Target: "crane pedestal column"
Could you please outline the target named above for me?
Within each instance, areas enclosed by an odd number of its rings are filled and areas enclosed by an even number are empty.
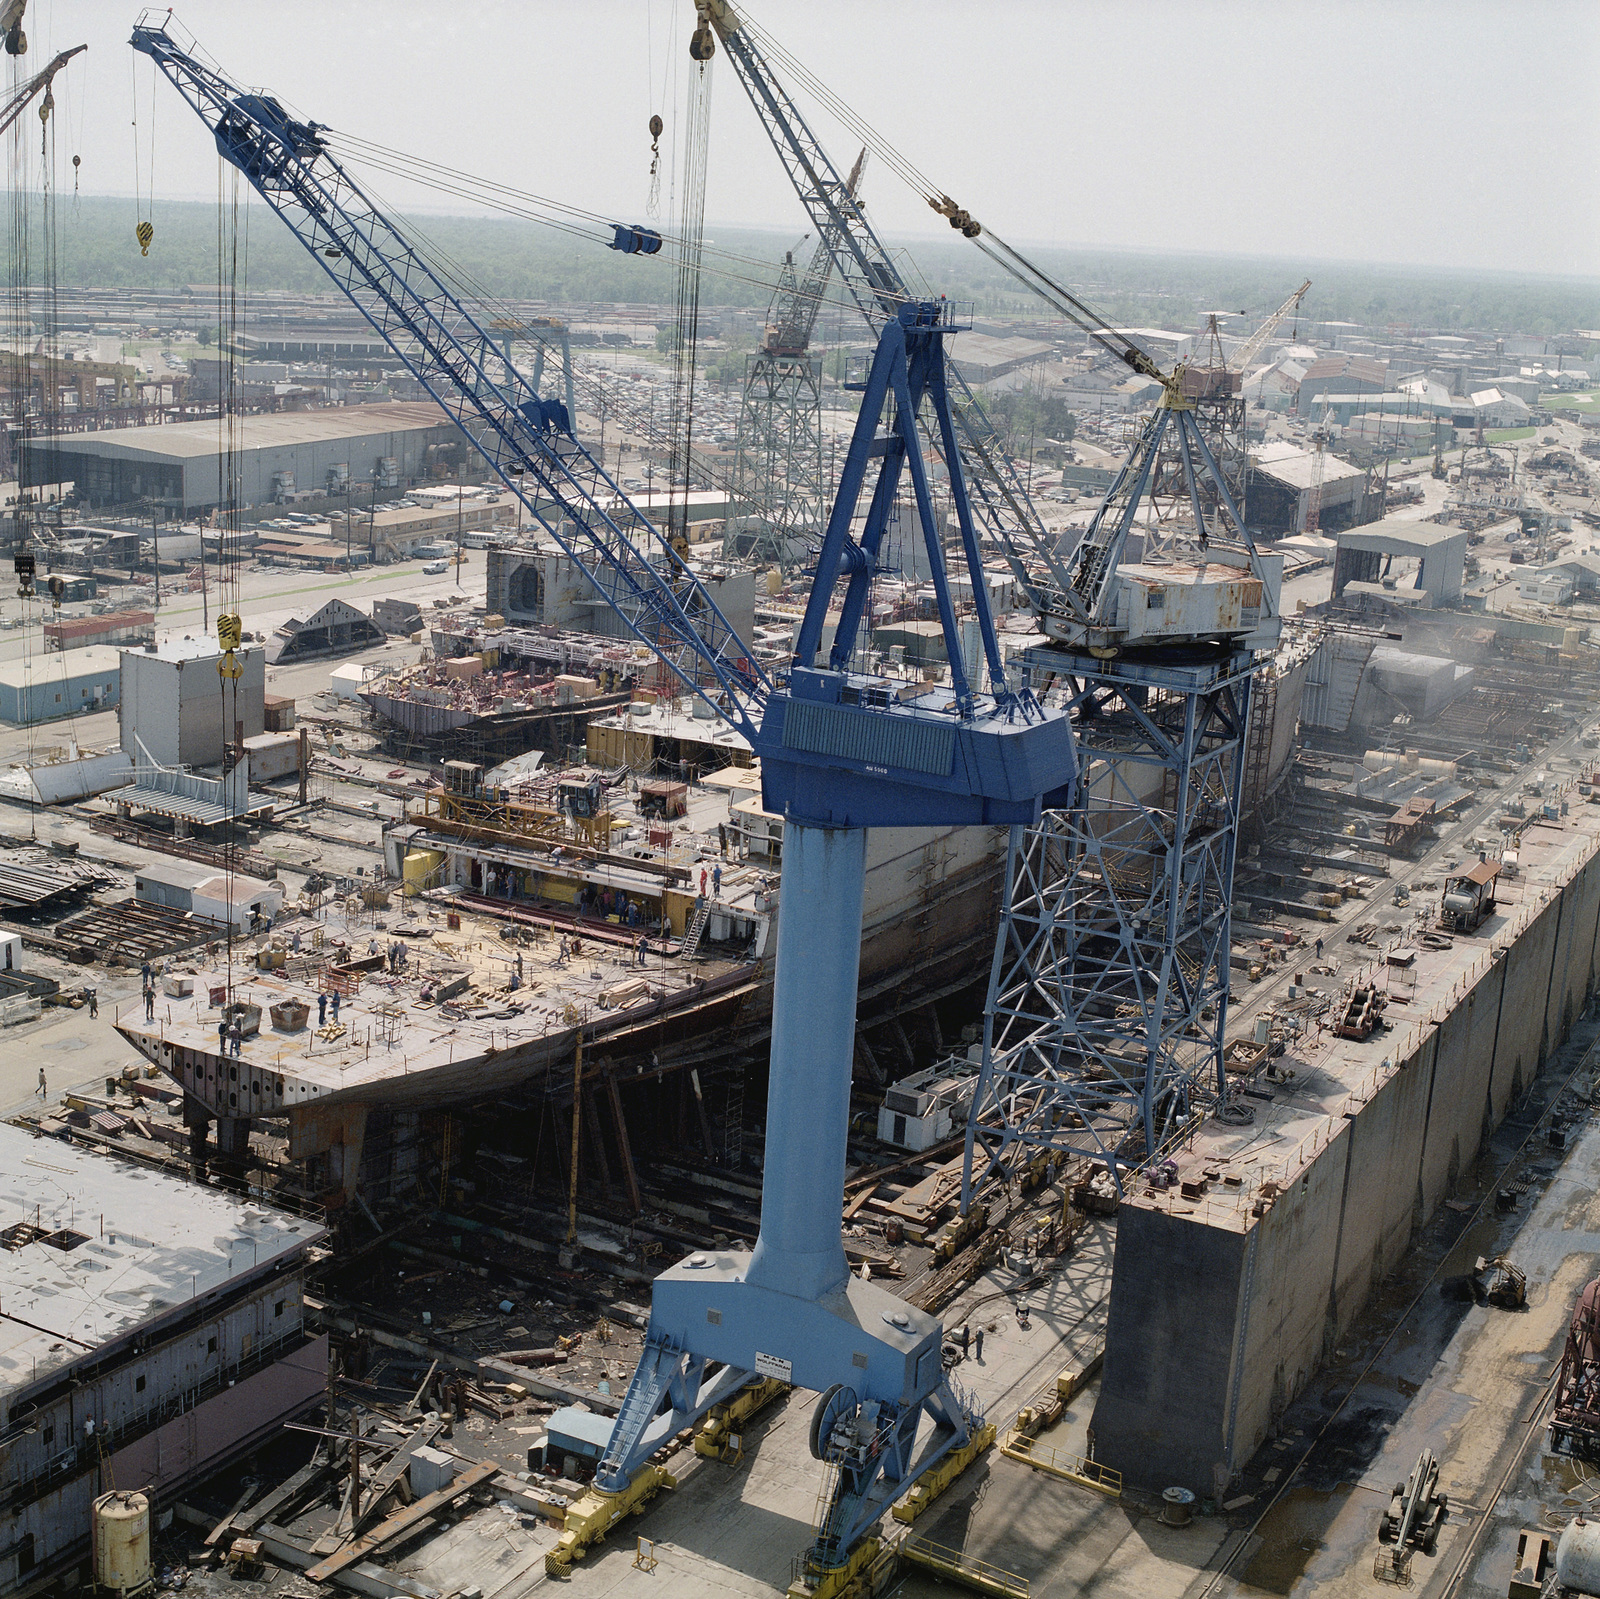
[[[849,1271],[842,1245],[841,1212],[855,1031],[865,865],[866,830],[804,826],[789,820],[784,829],[783,892],[779,920],[760,1230],[746,1280],[802,1298],[815,1298],[842,1285]]]
[[[810,826],[788,821],[784,838],[784,892],[780,910],[761,1228],[753,1254],[697,1252],[656,1278],[645,1346],[595,1482],[604,1491],[619,1492],[655,1448],[755,1377],[828,1391],[825,1434],[812,1440],[818,1453],[841,1462],[840,1485],[816,1534],[821,1562],[841,1558],[912,1477],[969,1436],[972,1407],[944,1381],[941,1322],[849,1272],[843,1249],[841,1212],[855,1022],[865,861],[865,829]],[[935,1425],[913,1465],[919,1424],[926,1413]]]

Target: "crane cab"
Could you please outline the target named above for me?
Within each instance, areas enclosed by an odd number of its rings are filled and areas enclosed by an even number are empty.
[[[1259,649],[1274,648],[1280,628],[1278,596],[1281,588],[1283,556],[1256,553],[1254,571],[1231,551],[1218,550],[1196,559],[1149,560],[1118,565],[1107,587],[1100,616],[1083,623],[1064,613],[1047,614],[1041,621],[1047,636],[1099,653],[1118,653],[1125,649],[1226,639]]]

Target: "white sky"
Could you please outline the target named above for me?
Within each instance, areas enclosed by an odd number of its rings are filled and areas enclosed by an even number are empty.
[[[752,0],[752,17],[974,214],[1011,240],[1592,275],[1600,272],[1600,194],[1595,92],[1600,80],[1600,5],[1593,0],[1376,0]],[[269,88],[304,115],[385,145],[632,222],[644,221],[650,111],[672,115],[661,86],[674,71],[682,92],[692,0],[185,0],[176,16],[236,80]],[[134,77],[127,40],[138,6],[106,0],[30,0],[28,67],[70,43],[90,46],[57,82],[59,157],[70,189],[70,154],[81,153],[83,192],[132,195]],[[801,210],[725,56],[715,60],[707,219],[801,233]],[[215,197],[217,156],[201,125],[164,81],[156,87],[154,164],[148,162],[152,65],[138,57],[137,93],[142,175],[159,200]],[[865,197],[881,231],[904,236],[944,226],[880,164],[869,168]],[[813,125],[842,169],[855,154],[847,135],[822,116]],[[402,205],[419,201],[387,177],[377,190]],[[467,211],[431,196],[427,208]]]

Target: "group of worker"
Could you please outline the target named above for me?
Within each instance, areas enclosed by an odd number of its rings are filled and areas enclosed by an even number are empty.
[[[407,965],[408,949],[404,941],[399,938],[389,942],[383,952],[391,975],[398,975]],[[375,936],[370,939],[368,952],[369,958],[378,956],[380,952],[378,940]]]

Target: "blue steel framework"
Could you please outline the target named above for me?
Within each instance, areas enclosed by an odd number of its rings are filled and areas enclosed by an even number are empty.
[[[723,703],[747,734],[755,732],[744,703],[770,685],[711,597],[667,541],[572,434],[570,417],[560,400],[541,400],[527,379],[504,361],[496,334],[456,300],[432,266],[324,147],[318,124],[296,122],[270,96],[245,92],[202,59],[167,12],[141,16],[131,43],[152,58],[213,133],[221,156],[240,170],[518,497],[643,641],[655,649],[690,691]],[[542,490],[539,503],[517,481],[531,470]]]
[[[847,1271],[840,1226],[867,826],[1034,823],[1045,796],[1071,793],[1075,765],[1068,717],[1005,687],[947,386],[946,337],[961,324],[944,301],[890,302],[830,520],[794,663],[777,686],[746,660],[732,629],[666,541],[573,436],[566,407],[540,398],[497,356],[490,333],[454,299],[394,222],[380,213],[327,151],[315,124],[295,122],[271,97],[239,89],[177,36],[169,13],[136,24],[132,45],[152,57],[249,181],[605,596],[694,692],[713,698],[749,732],[762,761],[764,805],[786,817],[761,1228],[753,1254],[695,1255],[657,1278],[643,1352],[595,1480],[602,1491],[624,1493],[660,1443],[756,1375],[827,1390],[813,1443],[832,1472],[829,1502],[806,1562],[811,1572],[838,1570],[861,1535],[916,1475],[969,1437],[979,1418],[943,1376],[940,1322]],[[901,700],[898,684],[845,671],[902,471],[910,475],[955,681]],[[966,682],[922,444],[924,425],[941,441],[994,695]],[[842,578],[846,589],[837,638],[825,665],[817,657],[830,597]],[[860,500],[875,473],[859,537],[853,534]]]
[[[1219,648],[1152,665],[1042,646],[1026,658],[1035,681],[1060,688],[1074,716],[1079,765],[1078,803],[1011,831],[1007,881],[986,1011],[983,1060],[967,1130],[962,1208],[985,1179],[1039,1146],[1074,1152],[1102,1163],[1115,1179],[1157,1161],[1200,1112],[1225,1103],[1224,1034],[1228,1016],[1232,881],[1255,655],[1249,650]]]

